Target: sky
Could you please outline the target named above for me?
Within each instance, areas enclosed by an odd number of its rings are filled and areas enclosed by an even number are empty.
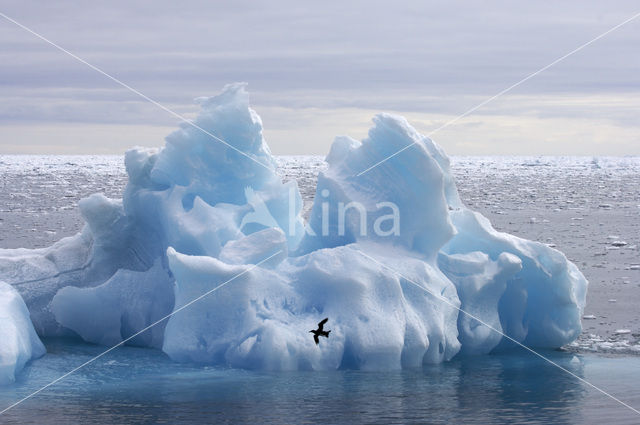
[[[253,107],[262,117],[265,137],[274,154],[326,154],[336,135],[365,138],[374,114],[388,112],[403,115],[425,135],[639,12],[638,1],[392,1],[203,1],[93,2],[2,0],[0,11],[185,117],[192,118],[198,113],[195,97],[216,95],[227,82],[247,81]],[[640,16],[431,136],[452,155],[640,155]],[[121,154],[130,146],[160,146],[179,120],[0,16],[0,154]]]

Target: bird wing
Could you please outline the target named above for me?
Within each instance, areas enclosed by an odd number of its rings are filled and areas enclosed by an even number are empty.
[[[324,319],[318,323],[318,330],[320,331],[324,330],[323,329],[324,324],[328,321],[328,318],[326,318]]]
[[[316,345],[320,344],[319,343],[319,339],[317,335],[313,335],[315,336],[313,337]]]

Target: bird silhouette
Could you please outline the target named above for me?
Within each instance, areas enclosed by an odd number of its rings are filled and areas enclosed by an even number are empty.
[[[314,334],[313,339],[314,337],[315,344],[318,345],[319,343],[319,336],[322,336],[328,338],[331,331],[332,330],[324,331],[323,328],[324,324],[328,321],[328,318],[324,319],[318,323],[318,329],[316,330],[310,330],[309,332]]]

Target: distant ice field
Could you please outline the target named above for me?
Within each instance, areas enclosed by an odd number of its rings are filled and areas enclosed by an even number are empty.
[[[594,351],[625,354],[640,354],[640,255],[640,157],[611,158],[573,157],[452,157],[452,168],[461,197],[467,206],[484,214],[498,230],[555,246],[575,262],[590,282],[582,337],[568,349],[580,351]],[[82,198],[98,191],[109,197],[120,198],[127,180],[122,156],[36,156],[0,155],[0,248],[44,247],[61,238],[77,233],[83,224],[77,209],[77,202]],[[283,180],[296,179],[305,203],[305,217],[313,203],[317,173],[326,166],[321,156],[283,156],[278,159]]]

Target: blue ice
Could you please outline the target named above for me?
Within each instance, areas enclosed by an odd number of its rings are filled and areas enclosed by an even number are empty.
[[[481,355],[521,343],[533,347],[560,347],[579,336],[587,286],[584,276],[562,253],[545,245],[496,231],[485,217],[465,207],[458,195],[445,153],[432,140],[418,133],[404,118],[388,114],[377,115],[367,137],[361,141],[338,136],[327,157],[328,169],[319,174],[315,200],[308,223],[302,219],[302,201],[296,181],[282,182],[263,134],[261,118],[250,106],[245,84],[230,84],[217,96],[199,100],[202,110],[194,122],[200,129],[185,123],[169,136],[161,149],[132,148],[124,155],[129,181],[121,201],[93,194],[78,205],[86,223],[82,232],[44,249],[0,250],[0,278],[18,290],[0,292],[0,303],[13,302],[17,307],[1,311],[22,324],[0,330],[13,336],[0,339],[1,360],[16,358],[12,371],[42,352],[33,328],[42,336],[75,336],[89,342],[110,345],[124,340],[180,308],[172,317],[127,342],[132,345],[161,348],[174,360],[261,370],[396,369],[446,361],[457,355]],[[308,332],[324,317],[329,317],[330,338],[316,346]],[[25,326],[25,312],[15,300],[18,293],[28,308],[33,325]],[[410,148],[361,173],[405,146]],[[218,290],[190,305],[191,301],[221,285]],[[9,341],[31,341],[31,348]]]

